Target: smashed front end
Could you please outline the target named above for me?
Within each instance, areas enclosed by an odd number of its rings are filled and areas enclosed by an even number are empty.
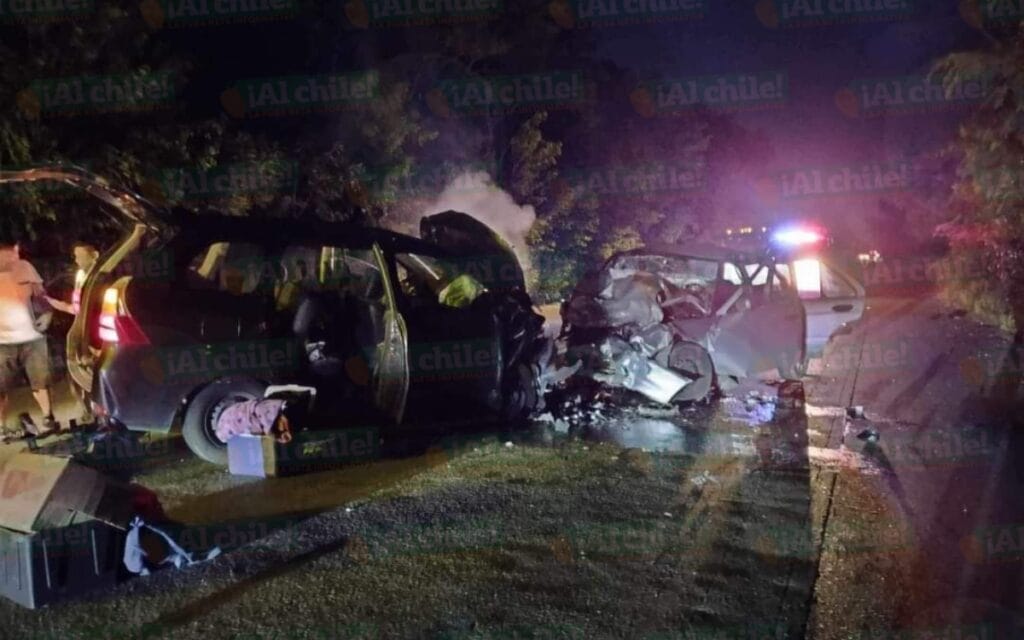
[[[716,262],[670,256],[655,256],[640,254],[624,254],[614,258],[599,272],[588,274],[562,309],[563,335],[567,340],[567,361],[578,368],[577,373],[607,385],[625,388],[640,393],[658,403],[702,400],[710,394],[714,370],[709,355],[712,324],[709,317],[714,285],[719,273]]]
[[[517,422],[543,407],[542,375],[551,353],[551,342],[544,334],[544,318],[534,310],[533,302],[528,293],[524,270],[512,246],[490,227],[467,214],[454,210],[423,217],[420,224],[420,237],[447,251],[456,274],[439,294],[443,303],[452,306],[471,306],[478,300],[486,300],[495,320],[502,356],[499,389],[499,411],[506,421]]]

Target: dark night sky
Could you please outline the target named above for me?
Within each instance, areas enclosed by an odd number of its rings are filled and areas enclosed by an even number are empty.
[[[628,26],[600,29],[601,51],[610,58],[645,75],[694,75],[781,68],[789,71],[791,98],[787,108],[736,114],[741,123],[767,133],[784,156],[795,156],[803,162],[834,162],[838,146],[847,154],[884,152],[882,140],[900,140],[896,151],[923,137],[940,142],[949,131],[950,122],[957,119],[934,114],[927,117],[897,116],[892,124],[882,119],[852,119],[839,112],[834,103],[835,92],[854,79],[925,73],[933,60],[953,50],[978,48],[985,40],[960,17],[954,2],[933,2],[920,9],[913,17],[887,22],[768,29],[758,21],[750,2],[745,10],[713,7],[704,20],[646,26]]]
[[[865,117],[848,117],[837,108],[834,95],[854,79],[925,74],[934,60],[951,51],[983,48],[986,40],[960,16],[955,2],[923,2],[914,15],[893,21],[780,28],[768,28],[759,21],[751,3],[731,3],[743,7],[712,6],[705,19],[671,24],[626,26],[600,29],[600,52],[644,76],[683,76],[777,69],[785,69],[789,75],[790,98],[785,107],[733,113],[742,126],[763,136],[776,157],[771,166],[758,167],[752,176],[749,167],[737,168],[734,193],[739,208],[750,207],[753,221],[784,217],[877,219],[877,197],[837,203],[814,198],[767,207],[749,187],[751,181],[780,171],[911,159],[941,149],[951,141],[964,109]]]

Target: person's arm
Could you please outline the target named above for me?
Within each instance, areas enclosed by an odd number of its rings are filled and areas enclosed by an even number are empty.
[[[59,300],[46,295],[44,291],[44,296],[47,301],[54,309],[70,315],[77,315],[74,306],[70,303]]]
[[[52,303],[55,301],[49,297],[46,293],[42,278],[32,264],[26,261],[21,261],[19,265],[18,278],[19,284],[29,287],[33,298],[45,298],[51,306],[58,307]]]

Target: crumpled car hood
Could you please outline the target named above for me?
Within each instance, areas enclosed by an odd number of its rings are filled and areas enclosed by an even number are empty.
[[[513,249],[498,233],[482,222],[465,213],[450,210],[445,212],[423,217],[420,223],[420,237],[462,257],[464,270],[493,291],[506,291],[514,289],[526,290],[524,271]]]

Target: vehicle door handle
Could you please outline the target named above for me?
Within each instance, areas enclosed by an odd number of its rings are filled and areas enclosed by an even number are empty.
[[[836,312],[848,312],[853,310],[853,304],[837,304],[832,307],[832,310]]]

